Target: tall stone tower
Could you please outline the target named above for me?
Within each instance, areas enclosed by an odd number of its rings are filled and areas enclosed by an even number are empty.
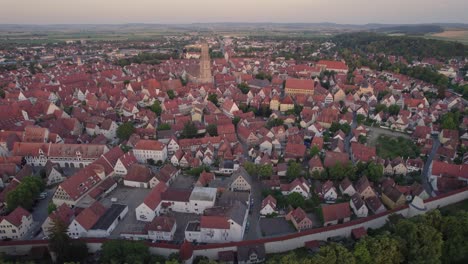
[[[199,83],[212,83],[213,79],[211,71],[211,65],[210,61],[209,48],[207,43],[203,43],[201,46],[200,68],[200,75],[198,79]]]

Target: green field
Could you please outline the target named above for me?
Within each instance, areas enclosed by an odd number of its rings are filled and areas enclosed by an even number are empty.
[[[400,156],[405,158],[407,157],[414,158],[418,157],[420,152],[419,148],[415,145],[413,141],[402,137],[393,138],[395,137],[389,137],[381,135],[377,140],[376,145],[376,150],[378,156],[385,159],[390,158],[388,159],[393,159]]]

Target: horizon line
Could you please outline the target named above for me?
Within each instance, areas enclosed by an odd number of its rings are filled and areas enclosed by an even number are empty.
[[[329,22],[325,21],[321,22],[273,22],[269,21],[255,22],[229,21],[214,21],[212,22],[187,22],[183,23],[175,22],[129,22],[107,23],[0,23],[0,26],[4,26],[8,25],[13,26],[55,26],[60,25],[64,26],[69,25],[186,25],[209,24],[322,24],[345,25],[359,26],[372,25],[424,25],[447,24],[459,24],[468,25],[468,22],[428,22],[406,23],[384,23],[378,22],[356,23],[345,23]]]

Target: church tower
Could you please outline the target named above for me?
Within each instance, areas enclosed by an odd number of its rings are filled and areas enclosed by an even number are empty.
[[[200,75],[198,81],[201,83],[212,83],[213,79],[211,71],[211,65],[210,61],[209,48],[207,43],[203,43],[201,46],[200,68]]]

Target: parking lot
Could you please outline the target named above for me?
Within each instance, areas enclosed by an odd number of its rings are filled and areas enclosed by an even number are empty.
[[[135,208],[141,204],[144,200],[147,195],[150,191],[150,189],[139,188],[135,188],[125,187],[120,185],[106,197],[99,201],[107,208],[108,208],[112,205],[111,198],[117,198],[116,203],[128,205],[128,213],[111,234],[110,238],[116,238],[120,236],[120,233],[129,232],[142,232],[146,223],[136,220]]]

